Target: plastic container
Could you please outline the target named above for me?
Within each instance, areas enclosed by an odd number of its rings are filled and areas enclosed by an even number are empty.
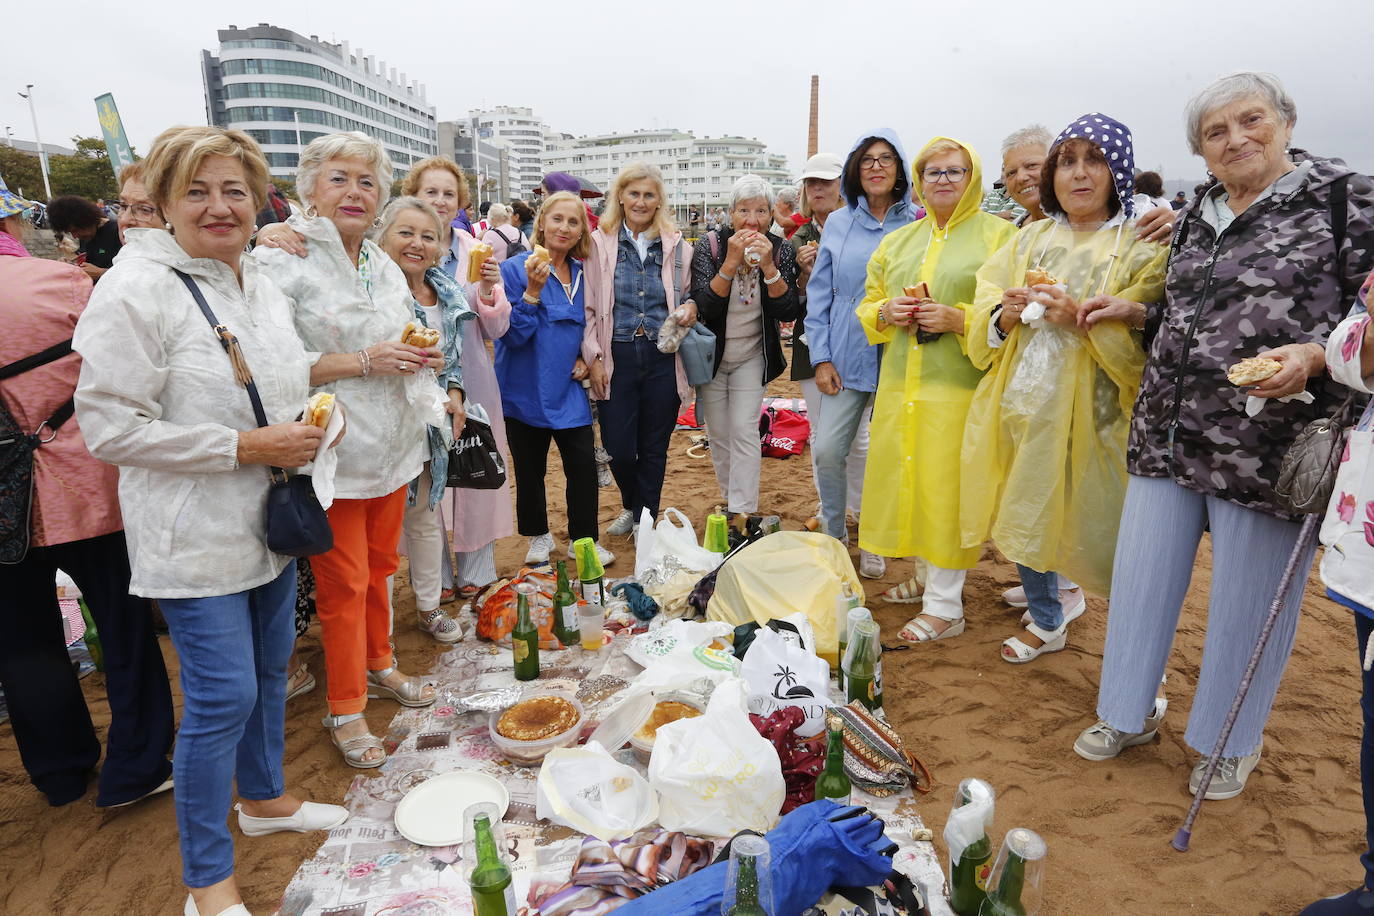
[[[633,695],[621,702],[605,716],[589,737],[588,742],[596,741],[608,752],[613,754],[627,744],[633,734],[650,716],[657,700],[651,691]]]
[[[654,739],[643,740],[638,733],[639,729],[649,718],[654,708],[660,703],[675,701],[695,709],[703,715],[707,706],[697,695],[678,691],[664,691],[653,695],[654,704],[650,706],[629,735],[629,741],[637,759],[646,764],[650,761],[654,745]]]
[[[549,692],[533,692],[523,697],[521,702],[545,696],[554,696],[569,701],[577,711],[577,719],[574,725],[563,732],[537,741],[524,741],[505,737],[498,732],[497,725],[502,714],[510,707],[491,713],[489,717],[489,734],[493,743],[509,762],[518,766],[537,766],[552,749],[569,746],[575,743],[587,719],[585,708],[573,695],[549,690]]]

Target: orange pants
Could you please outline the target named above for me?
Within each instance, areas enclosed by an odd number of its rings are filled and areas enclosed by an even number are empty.
[[[311,559],[317,587],[317,611],[321,626],[327,677],[327,701],[332,716],[363,712],[367,702],[366,672],[386,669],[393,666],[391,606],[388,579],[399,566],[398,544],[407,501],[406,486],[388,495],[369,499],[336,499],[327,513],[334,534],[334,548]]]

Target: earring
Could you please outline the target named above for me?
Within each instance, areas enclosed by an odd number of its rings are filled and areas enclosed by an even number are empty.
[[[315,206],[312,204],[305,209],[304,214],[307,219],[313,220],[318,217],[318,212]]]
[[[170,232],[174,229],[170,222],[166,222],[164,225],[164,229]]]

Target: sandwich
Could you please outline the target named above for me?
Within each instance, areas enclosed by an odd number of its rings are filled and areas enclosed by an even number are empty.
[[[400,338],[402,343],[424,349],[433,348],[439,346],[440,334],[438,330],[429,328],[414,321],[409,321]]]
[[[931,298],[927,284],[923,281],[911,286],[903,287],[904,295],[914,298],[920,301],[928,300]]]
[[[482,268],[485,263],[493,254],[493,247],[483,242],[478,242],[470,248],[467,279],[469,283],[477,283],[482,279],[481,274]]]
[[[335,395],[327,392],[321,392],[314,394],[309,400],[303,420],[310,425],[322,429],[326,428],[335,410],[336,404]]]
[[[1040,285],[1056,285],[1061,283],[1061,280],[1048,271],[1038,267],[1032,267],[1027,270],[1025,276],[1025,285],[1028,287]]]
[[[1278,373],[1282,368],[1282,362],[1269,358],[1253,357],[1244,359],[1230,367],[1227,371],[1228,381],[1237,386],[1253,386],[1270,378]]]
[[[544,246],[536,244],[533,248],[528,260],[537,263],[543,263],[548,264],[551,260],[551,256],[548,250]]]

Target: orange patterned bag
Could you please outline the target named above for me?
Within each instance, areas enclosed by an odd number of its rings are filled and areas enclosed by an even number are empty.
[[[475,597],[473,603],[477,618],[477,633],[480,638],[509,645],[511,633],[517,621],[517,596],[515,585],[522,581],[534,584],[538,589],[531,606],[531,615],[540,633],[540,649],[557,650],[563,646],[553,632],[553,594],[556,587],[556,578],[548,568],[532,569],[523,567],[515,578],[500,579],[488,586]]]

